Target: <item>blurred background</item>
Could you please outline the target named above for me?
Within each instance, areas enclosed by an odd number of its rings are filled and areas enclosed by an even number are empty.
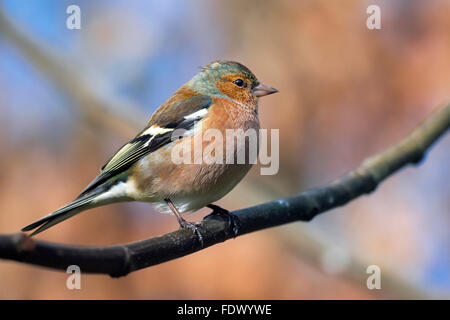
[[[230,210],[258,204],[323,185],[352,169],[367,157],[384,149],[400,140],[442,103],[449,102],[450,69],[450,1],[440,0],[255,1],[50,1],[0,1],[0,5],[0,233],[14,233],[24,226],[73,199],[93,178],[110,155],[142,128],[153,111],[204,65],[216,59],[236,60],[248,66],[261,81],[278,89],[279,93],[260,100],[261,127],[280,130],[280,170],[276,176],[260,176],[258,166],[219,204]],[[0,261],[0,299],[221,299],[366,299],[450,297],[450,134],[436,143],[419,167],[404,169],[387,180],[370,196],[362,197],[342,208],[328,212],[307,223],[296,223],[243,236],[182,258],[114,279],[104,275],[82,275],[82,290],[68,290],[65,285],[68,274],[8,261]],[[81,214],[39,235],[38,239],[68,244],[99,246],[137,241],[178,229],[176,219],[156,212],[149,203],[112,204]],[[73,3],[81,7],[81,30],[66,29],[66,8]],[[368,30],[366,7],[375,3],[381,7],[381,30]],[[368,290],[366,267],[377,264],[381,270],[381,290]],[[188,215],[187,220],[200,220],[209,210]]]

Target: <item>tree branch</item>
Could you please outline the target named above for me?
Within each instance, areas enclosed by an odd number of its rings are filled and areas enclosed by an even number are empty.
[[[408,164],[417,164],[432,144],[450,128],[450,103],[436,112],[407,137],[394,146],[379,154],[365,160],[360,166],[324,187],[306,191],[292,197],[273,201],[233,212],[239,219],[239,236],[252,232],[296,221],[309,221],[322,212],[341,206],[362,195],[372,192],[386,178]],[[203,247],[197,240],[196,236],[189,230],[183,229],[160,236],[137,242],[121,245],[98,247],[73,246],[51,243],[32,239],[24,234],[0,235],[0,258],[6,259],[63,270],[73,264],[78,265],[84,273],[97,273],[108,274],[114,277],[123,276],[131,272],[187,255],[232,238],[233,234],[227,222],[218,217],[214,217],[202,221],[199,227],[203,236]]]

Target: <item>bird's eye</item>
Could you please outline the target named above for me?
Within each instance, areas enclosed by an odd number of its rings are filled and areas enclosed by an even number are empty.
[[[239,87],[243,87],[245,83],[242,79],[237,79],[232,82]]]

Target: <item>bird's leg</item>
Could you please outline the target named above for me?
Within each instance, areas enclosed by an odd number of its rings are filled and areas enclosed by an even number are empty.
[[[199,230],[196,226],[195,223],[189,222],[184,219],[178,211],[170,199],[166,198],[168,199],[164,199],[165,201],[172,211],[177,219],[179,224],[181,228],[187,228],[192,230],[197,237],[202,247],[203,247],[203,238]]]
[[[232,228],[234,237],[238,236],[239,228],[239,220],[237,216],[233,214],[229,211],[218,206],[213,204],[210,204],[206,206],[214,211],[213,212],[203,218],[206,219],[215,216],[219,216],[227,219],[227,220],[229,224]]]

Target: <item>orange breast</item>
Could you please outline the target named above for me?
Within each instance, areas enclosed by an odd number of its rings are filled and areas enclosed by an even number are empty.
[[[204,196],[213,199],[213,194],[220,198],[227,193],[242,179],[252,166],[246,158],[244,164],[236,164],[238,151],[248,154],[251,147],[248,142],[242,143],[242,135],[250,129],[256,132],[256,139],[253,143],[257,154],[259,141],[258,137],[259,123],[256,111],[256,106],[248,106],[238,105],[226,99],[216,99],[210,108],[208,114],[201,123],[201,128],[191,137],[187,137],[165,146],[149,155],[134,168],[140,178],[136,180],[138,188],[151,198],[160,198],[174,196],[180,194],[198,196]],[[175,147],[184,147],[184,150],[191,150],[190,164],[175,164],[172,160],[172,152]],[[204,158],[206,149],[216,159],[222,158],[221,163],[206,163]],[[226,137],[235,132],[233,148],[227,147],[232,141]],[[201,145],[200,152],[195,153],[196,143]],[[211,134],[208,139],[208,129]],[[221,135],[221,138],[217,138],[217,134]],[[227,163],[231,159],[233,163]]]

